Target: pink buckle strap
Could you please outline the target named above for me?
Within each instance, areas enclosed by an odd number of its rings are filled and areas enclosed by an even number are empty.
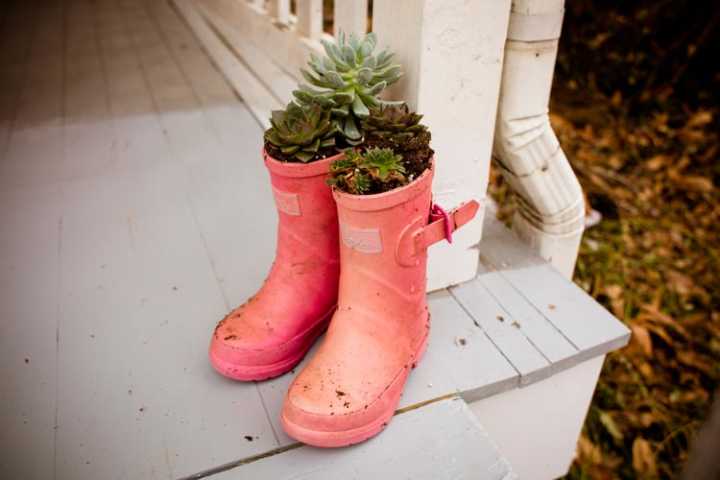
[[[405,266],[413,266],[419,263],[419,255],[426,251],[429,246],[443,240],[452,241],[452,233],[474,218],[479,208],[479,203],[473,200],[462,204],[449,212],[446,211],[436,204],[432,206],[428,217],[419,217],[406,227],[401,235],[397,245],[396,256],[398,263]]]
[[[433,204],[429,218],[430,222],[422,229],[415,238],[423,244],[415,246],[422,248],[426,248],[444,239],[452,243],[452,233],[474,218],[479,208],[479,204],[475,199],[460,205],[448,213],[437,204]]]
[[[436,221],[443,220],[445,221],[443,222],[445,229],[445,239],[449,242],[447,243],[452,243],[452,230],[451,225],[452,221],[449,215],[440,205],[433,203],[430,212],[429,219],[429,223],[432,223]]]

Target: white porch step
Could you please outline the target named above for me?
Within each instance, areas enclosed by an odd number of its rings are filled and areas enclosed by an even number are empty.
[[[244,464],[224,474],[244,478],[246,472],[282,472],[285,460],[309,466],[317,457],[382,472],[408,471],[437,454],[440,479],[451,465],[502,474],[488,469],[500,458],[462,402],[521,391],[520,386],[546,384],[558,372],[627,342],[628,331],[581,291],[527,251],[507,230],[489,218],[481,245],[484,273],[472,282],[430,295],[433,323],[429,351],[411,377],[401,405],[403,412],[377,439],[352,449],[325,452],[295,447],[276,422],[289,374],[272,382],[240,384],[223,379],[210,369],[205,353],[213,326],[229,308],[244,301],[260,284],[274,256],[275,215],[271,192],[260,156],[262,129],[213,67],[188,28],[166,2],[101,0],[91,3],[44,4],[33,11],[33,2],[4,3],[6,19],[0,42],[0,55],[13,60],[0,73],[3,107],[0,112],[0,364],[1,477],[29,479],[178,478],[214,473],[219,467]],[[418,450],[429,442],[449,447]],[[400,450],[399,438],[408,454],[387,455]]]
[[[232,468],[211,477],[215,480],[263,479],[284,480],[294,480],[302,478],[317,480],[406,478],[416,480],[456,479],[509,480],[517,478],[506,460],[500,455],[492,441],[464,402],[458,396],[429,404],[421,409],[413,409],[397,416],[393,421],[393,428],[368,442],[344,449],[323,450],[293,443],[288,449],[273,452],[240,462],[239,468]]]

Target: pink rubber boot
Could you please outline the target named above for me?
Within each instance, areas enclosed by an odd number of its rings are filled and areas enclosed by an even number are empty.
[[[379,433],[392,417],[410,371],[419,360],[426,346],[429,329],[429,317],[426,300],[426,262],[428,245],[449,237],[453,231],[473,218],[479,206],[474,200],[447,214],[435,206],[431,211],[431,168],[409,185],[386,193],[362,196],[333,191],[338,206],[341,234],[341,269],[339,303],[325,339],[317,353],[290,386],[283,408],[281,422],[288,435],[307,444],[322,447],[345,446],[363,441]]]
[[[277,235],[276,257],[270,273],[261,289],[245,303],[228,314],[217,326],[212,337],[209,354],[212,365],[222,375],[238,380],[261,380],[278,376],[292,369],[302,358],[315,340],[326,328],[336,306],[339,274],[339,255],[337,210],[326,180],[330,165],[338,156],[306,164],[281,162],[262,152],[269,171],[279,220]]]

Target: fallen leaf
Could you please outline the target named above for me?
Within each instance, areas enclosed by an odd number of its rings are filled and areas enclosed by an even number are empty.
[[[599,416],[599,420],[614,439],[619,442],[623,440],[623,434],[619,427],[618,427],[611,414],[605,411],[602,411]]]
[[[667,278],[669,282],[669,286],[674,290],[681,294],[686,295],[692,293],[695,289],[695,283],[689,276],[674,270],[671,270],[666,273]]]
[[[658,171],[669,163],[669,156],[661,154],[651,157],[645,164],[646,168],[651,171]]]
[[[645,476],[655,476],[657,472],[656,461],[655,457],[652,451],[652,447],[648,441],[641,437],[636,437],[633,443],[632,452],[633,462],[632,460],[633,469],[639,474]]]
[[[690,117],[686,125],[689,127],[696,127],[703,126],[711,122],[713,118],[713,112],[706,110],[699,110]]]
[[[647,318],[653,321],[669,326],[679,333],[686,337],[690,337],[685,328],[681,325],[672,317],[660,311],[656,303],[651,305],[644,305],[640,308],[647,314]]]
[[[632,341],[638,345],[643,351],[647,356],[652,356],[653,349],[652,340],[648,329],[642,326],[638,325],[631,325],[632,335]]]
[[[714,189],[714,185],[711,179],[700,176],[684,176],[681,181],[681,184],[685,186],[687,189],[695,191],[707,193],[712,191]]]
[[[602,463],[603,455],[601,449],[591,441],[584,436],[581,436],[578,442],[577,449],[578,456],[588,463],[598,464]]]

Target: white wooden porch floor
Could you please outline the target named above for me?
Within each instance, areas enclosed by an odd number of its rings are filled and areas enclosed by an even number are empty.
[[[489,219],[482,245],[483,273],[473,282],[431,295],[433,325],[430,350],[412,377],[400,406],[405,410],[376,441],[330,453],[294,445],[277,424],[279,408],[291,374],[267,383],[233,383],[213,373],[205,357],[214,322],[256,290],[273,259],[275,218],[271,194],[260,157],[261,129],[211,63],[177,13],[163,0],[17,0],[2,3],[0,48],[0,478],[112,479],[179,478],[212,473],[236,465],[216,478],[280,478],[321,468],[323,478],[335,478],[339,467],[359,478],[372,474],[381,479],[384,466],[407,473],[412,465],[419,478],[464,478],[487,470],[483,478],[510,478],[510,471],[463,403],[534,382],[627,342],[628,331],[589,297],[523,248],[504,228]]]

